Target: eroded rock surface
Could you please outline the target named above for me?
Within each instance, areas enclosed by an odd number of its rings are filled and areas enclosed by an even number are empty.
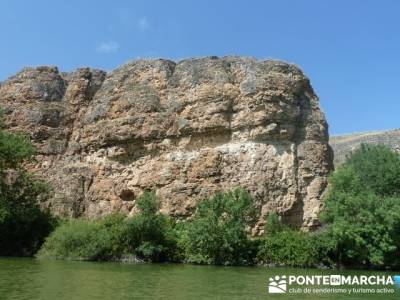
[[[167,60],[139,60],[126,64],[107,74],[103,71],[84,68],[68,74],[60,73],[56,67],[26,68],[1,84],[0,91],[0,104],[5,112],[7,126],[13,130],[28,133],[38,149],[37,163],[29,167],[50,182],[54,188],[54,196],[51,201],[42,204],[57,214],[72,217],[96,217],[115,211],[134,214],[136,210],[135,200],[146,189],[155,189],[162,203],[162,210],[177,217],[190,217],[197,202],[218,190],[224,190],[240,186],[250,191],[255,197],[260,213],[259,227],[263,224],[263,218],[270,210],[279,213],[287,222],[308,228],[318,225],[318,216],[321,206],[321,196],[327,184],[327,175],[332,167],[332,157],[328,142],[327,125],[309,81],[297,66],[277,61],[258,61],[252,58],[230,57],[209,57],[184,60],[177,63]]]

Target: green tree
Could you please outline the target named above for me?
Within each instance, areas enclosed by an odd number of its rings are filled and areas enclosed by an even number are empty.
[[[158,212],[159,208],[159,203],[157,200],[154,192],[145,192],[138,198],[137,203],[140,212],[135,215],[127,221],[128,239],[128,243],[130,250],[140,258],[145,260],[154,262],[170,260],[175,256],[176,238],[173,231],[173,221],[167,216]]]
[[[325,209],[322,215],[322,219],[327,225],[327,231],[336,245],[332,256],[339,264],[382,267],[393,267],[400,264],[400,198],[399,194],[400,188],[400,157],[395,153],[386,147],[381,145],[375,146],[363,145],[348,157],[344,165],[340,166],[330,177],[330,187],[325,202]]]
[[[391,196],[400,195],[400,156],[384,145],[373,145],[363,144],[348,157],[343,167],[349,169],[354,173],[352,177],[354,181],[352,188],[355,188],[354,184],[358,184],[358,188],[367,189],[380,196]],[[337,175],[331,180],[340,180]],[[349,187],[345,182],[341,187]]]
[[[257,215],[252,197],[246,191],[239,189],[223,193],[219,192],[209,199],[204,200],[198,204],[197,210],[192,222],[188,224],[188,229],[186,233],[186,254],[188,262],[204,264],[251,264],[255,253],[255,243],[249,238],[247,230],[255,224]]]
[[[265,227],[265,232],[268,234],[275,234],[281,232],[286,229],[279,218],[278,214],[277,214],[274,212],[272,212],[267,215]]]
[[[38,205],[38,201],[48,196],[49,189],[44,183],[34,178],[25,171],[22,167],[23,163],[32,160],[34,153],[34,149],[29,140],[24,136],[7,132],[1,125],[0,132],[0,255],[6,255],[25,256],[32,255],[38,250],[44,239],[52,229],[54,224],[53,218],[46,212],[41,211]]]

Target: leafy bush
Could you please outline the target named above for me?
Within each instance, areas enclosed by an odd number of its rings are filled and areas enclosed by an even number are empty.
[[[379,196],[369,192],[354,194],[347,192],[331,191],[326,201],[326,209],[323,215],[323,220],[329,222],[328,229],[329,233],[336,244],[336,250],[333,258],[340,264],[346,265],[371,266],[394,266],[400,263],[399,259],[400,255],[399,249],[400,243],[400,198],[396,198]],[[339,172],[336,176],[340,176]]]
[[[249,239],[246,229],[254,225],[256,218],[256,212],[252,198],[247,192],[237,189],[232,191],[224,193],[220,192],[215,194],[212,198],[204,200],[198,204],[197,210],[192,222],[188,224],[184,239],[185,240],[186,258],[188,262],[203,264],[251,264],[254,257],[255,249],[255,243]]]
[[[266,234],[261,237],[257,255],[257,262],[264,264],[280,265],[298,267],[314,267],[320,265],[325,265],[330,266],[332,263],[328,257],[334,245],[330,240],[325,231],[322,230],[318,232],[308,233],[291,228],[282,224],[277,214],[271,212],[267,218],[265,228]]]
[[[163,261],[168,260],[172,261],[178,257],[175,251],[177,237],[174,228],[173,222],[166,216],[158,212],[158,203],[154,193],[146,192],[138,198],[138,206],[141,211],[130,219],[120,215],[113,215],[97,220],[86,220],[80,219],[67,221],[62,224],[47,238],[45,243],[38,254],[39,257],[45,257],[76,260],[116,260],[127,254],[133,254],[139,258],[148,261]]]
[[[0,121],[0,255],[27,256],[33,255],[40,247],[43,242],[45,237],[51,232],[55,224],[55,220],[51,217],[49,213],[41,210],[38,204],[39,199],[45,200],[48,196],[49,189],[45,184],[29,175],[21,166],[25,162],[30,161],[33,157],[34,151],[33,147],[29,141],[25,136],[9,133],[3,129]]]
[[[46,240],[43,246],[37,256],[58,259],[85,260],[95,261],[98,260],[111,260],[120,258],[127,250],[127,243],[126,238],[127,234],[125,221],[125,217],[118,215],[111,215],[95,221],[79,219],[66,221],[59,226]]]
[[[272,212],[273,213],[269,213],[267,216],[265,227],[265,232],[268,234],[274,234],[282,231],[287,228],[284,226],[276,213]]]
[[[287,229],[277,233],[275,233],[265,236],[260,245],[257,257],[260,262],[270,264],[290,266],[301,267],[309,267],[317,265],[319,256],[316,247],[314,247],[313,240],[310,235],[307,234],[300,231]]]
[[[133,251],[138,257],[148,261],[160,261],[171,260],[175,257],[176,237],[173,228],[173,221],[168,217],[158,212],[159,204],[154,193],[152,192],[144,192],[139,198],[137,203],[140,210],[140,212],[127,221],[128,239],[128,243],[131,251]]]
[[[322,220],[327,223],[327,231],[335,245],[332,257],[338,264],[345,265],[387,267],[392,267],[400,265],[400,194],[400,157],[385,146],[371,146],[363,145],[349,156],[345,164],[337,169],[330,178],[330,189],[325,200],[325,209],[322,215]]]
[[[35,152],[33,147],[28,138],[23,135],[6,132],[2,126],[2,122],[0,119],[0,170],[3,172],[9,169],[20,170],[22,163],[32,158]],[[0,117],[1,119],[1,112]]]
[[[362,144],[359,148],[348,156],[343,168],[345,169],[349,169],[353,172],[352,177],[353,182],[352,187],[355,188],[354,184],[358,185],[357,190],[353,190],[353,192],[357,192],[359,188],[366,189],[380,196],[391,196],[400,195],[400,156],[384,145],[372,145]],[[340,176],[336,175],[332,179],[335,183],[337,185]],[[342,188],[350,187],[344,182],[339,186]],[[341,174],[343,171],[339,169]]]

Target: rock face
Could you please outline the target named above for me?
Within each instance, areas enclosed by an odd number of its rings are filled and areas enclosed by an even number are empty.
[[[263,223],[263,217],[270,211],[278,212],[286,222],[307,228],[318,225],[318,216],[321,206],[321,196],[327,184],[327,174],[332,168],[332,156],[328,142],[327,125],[309,81],[297,67],[283,62],[237,57],[186,59],[177,63],[167,60],[139,60],[126,64],[107,74],[103,71],[84,68],[71,73],[60,73],[56,67],[27,68],[2,83],[0,90],[0,104],[4,110],[8,127],[12,130],[28,133],[38,149],[37,162],[27,167],[52,183],[54,195],[50,202],[42,204],[57,214],[70,217],[97,217],[117,210],[130,215],[136,212],[135,200],[145,189],[154,189],[162,203],[162,211],[177,217],[190,217],[197,202],[218,190],[224,190],[240,186],[250,191],[255,198],[260,212],[260,227]]]
[[[385,145],[394,150],[400,153],[400,129],[393,129],[395,130],[380,131],[357,133],[342,135],[332,136],[330,139],[330,143],[333,149],[334,153],[334,165],[337,166],[341,164],[345,161],[347,155],[352,151],[358,148],[362,143],[371,144],[381,144]]]

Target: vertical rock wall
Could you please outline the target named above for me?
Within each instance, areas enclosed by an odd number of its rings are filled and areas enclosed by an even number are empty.
[[[42,203],[57,214],[72,217],[96,217],[115,211],[134,214],[136,210],[135,200],[146,189],[155,189],[162,203],[162,210],[177,217],[187,217],[192,213],[197,202],[218,190],[224,190],[240,186],[250,191],[255,198],[260,212],[260,227],[263,223],[263,217],[270,211],[278,212],[286,222],[307,228],[318,225],[318,215],[321,208],[321,196],[327,184],[327,175],[332,167],[332,156],[328,141],[327,125],[309,81],[297,67],[283,62],[239,57],[209,57],[175,62],[165,60],[138,60],[124,65],[107,74],[103,71],[84,68],[68,74],[61,73],[54,67],[26,68],[0,85],[0,105],[5,112],[7,126],[13,130],[28,133],[38,149],[37,162],[29,167],[53,184],[54,196],[48,203]]]

